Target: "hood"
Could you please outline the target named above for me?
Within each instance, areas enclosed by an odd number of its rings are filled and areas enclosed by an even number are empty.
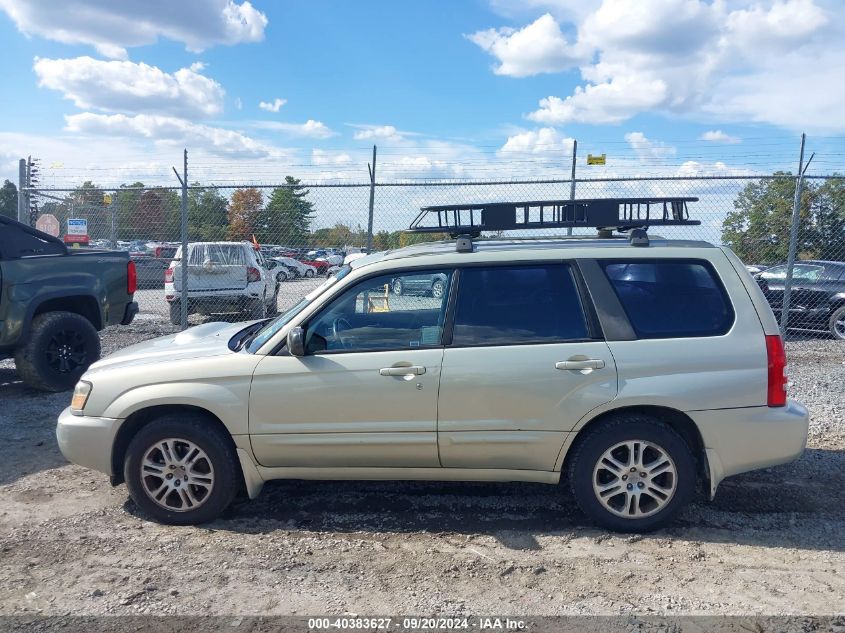
[[[210,357],[236,353],[228,348],[228,342],[236,333],[257,322],[256,321],[234,323],[214,322],[193,327],[180,333],[149,340],[121,349],[91,365],[87,373],[114,369],[124,366]]]

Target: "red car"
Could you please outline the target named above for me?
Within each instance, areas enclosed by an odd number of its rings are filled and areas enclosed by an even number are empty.
[[[313,266],[316,270],[318,275],[326,275],[330,265],[327,261],[321,260],[312,260],[305,258],[295,258],[299,261],[307,265]]]

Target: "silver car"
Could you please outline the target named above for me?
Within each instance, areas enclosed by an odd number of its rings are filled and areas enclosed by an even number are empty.
[[[626,240],[553,240],[535,242],[490,240],[456,248],[454,243],[422,244],[356,259],[279,317],[269,321],[237,324],[210,323],[119,351],[93,365],[76,387],[71,405],[58,419],[57,437],[67,459],[107,474],[114,485],[126,481],[130,496],[145,513],[164,523],[193,524],[215,520],[241,490],[254,499],[268,479],[368,479],[512,481],[570,485],[579,506],[597,524],[614,530],[649,531],[670,522],[701,487],[712,497],[725,476],[793,461],[804,451],[808,426],[807,409],[786,396],[786,358],[775,318],[758,286],[731,251],[702,242],[652,240],[647,247],[629,245]],[[442,281],[442,292],[396,292],[420,280]]]

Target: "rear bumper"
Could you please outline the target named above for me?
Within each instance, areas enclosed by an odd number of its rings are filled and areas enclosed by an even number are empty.
[[[710,491],[712,496],[721,480],[731,475],[790,462],[801,456],[806,446],[808,432],[809,416],[805,407],[796,401],[790,399],[785,407],[758,407],[688,412],[702,435],[710,473]]]
[[[128,325],[132,322],[139,311],[139,306],[137,302],[133,301],[126,305],[124,315],[120,323],[122,325]]]
[[[124,420],[73,415],[68,407],[60,415],[57,423],[56,434],[59,447],[65,458],[72,463],[86,467],[111,475],[112,468],[111,459],[114,440],[119,427]]]

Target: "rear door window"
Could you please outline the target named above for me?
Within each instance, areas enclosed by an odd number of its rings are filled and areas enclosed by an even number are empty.
[[[563,263],[515,266],[472,267],[461,270],[456,307],[452,346],[509,345],[563,342],[588,338],[588,332],[580,297],[569,266]]]
[[[710,264],[704,261],[692,260],[608,260],[599,262],[618,297],[637,336],[645,339],[718,336],[726,333],[734,322],[734,313],[726,292]]]

